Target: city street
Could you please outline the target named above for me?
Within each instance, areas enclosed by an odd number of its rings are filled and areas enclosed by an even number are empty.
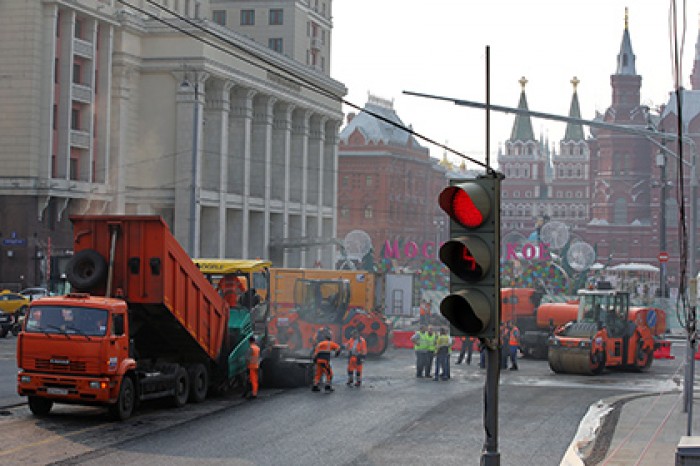
[[[22,399],[13,394],[15,373],[13,354],[16,338],[0,339],[0,391],[4,406],[0,420],[3,437],[0,459],[4,464],[174,464],[254,464],[258,465],[393,464],[478,464],[484,438],[482,397],[485,373],[475,365],[452,365],[452,379],[447,383],[415,378],[412,350],[389,350],[382,358],[367,361],[365,385],[360,389],[344,387],[344,357],[334,360],[336,393],[313,393],[307,389],[263,390],[256,401],[246,401],[237,396],[212,399],[198,405],[189,404],[180,410],[146,403],[131,420],[120,423],[108,420],[105,409],[57,405],[47,419],[33,418],[26,405],[12,406]],[[678,368],[682,360],[677,356],[675,360],[656,360],[649,373],[608,372],[598,377],[554,375],[545,361],[520,359],[520,370],[501,373],[498,438],[502,464],[533,465],[558,465],[590,405],[607,397],[632,393],[649,393],[679,388]],[[682,353],[682,345],[674,345],[674,352]]]

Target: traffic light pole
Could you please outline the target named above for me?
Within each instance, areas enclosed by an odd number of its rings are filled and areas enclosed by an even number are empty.
[[[481,458],[481,466],[500,466],[500,454],[498,451],[498,394],[501,363],[499,356],[499,338],[494,339],[481,339],[481,343],[487,348],[487,356],[486,361],[487,375],[484,388],[484,418],[485,440]]]

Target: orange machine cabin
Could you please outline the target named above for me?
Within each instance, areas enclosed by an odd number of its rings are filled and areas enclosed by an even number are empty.
[[[129,358],[129,339],[127,331],[127,304],[122,300],[74,293],[66,296],[45,297],[33,302],[27,315],[24,331],[19,334],[17,344],[17,366],[21,369],[18,395],[29,397],[47,395],[61,396],[61,402],[88,404],[107,404],[116,402],[119,392],[119,378],[136,366],[134,360]],[[66,377],[67,373],[74,374],[74,377]]]

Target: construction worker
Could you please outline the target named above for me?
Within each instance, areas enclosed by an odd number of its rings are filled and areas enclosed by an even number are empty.
[[[336,357],[340,355],[341,349],[340,345],[332,341],[330,334],[325,334],[322,341],[317,344],[314,351],[314,361],[316,365],[316,369],[314,379],[314,384],[311,391],[320,391],[319,384],[323,376],[325,376],[325,391],[330,392],[334,391],[332,384],[333,373],[330,361],[331,353],[335,351]]]
[[[474,342],[472,337],[462,336],[461,339],[461,343],[460,352],[456,364],[460,364],[464,361],[466,353],[466,362],[469,366],[472,358]]]
[[[425,375],[426,378],[430,378],[436,347],[437,333],[432,330],[432,327],[428,326],[427,331],[425,336],[426,344],[425,367],[424,365]]]
[[[348,352],[348,361],[347,370],[348,378],[347,385],[351,387],[354,382],[355,387],[360,387],[362,380],[363,362],[367,354],[367,347],[366,340],[360,335],[358,329],[354,328],[351,333],[351,339],[346,343],[345,347]]]
[[[427,331],[427,325],[422,324],[417,332],[413,334],[410,340],[414,343],[414,350],[416,357],[416,377],[421,378],[423,373],[425,361],[425,354],[426,350],[424,346],[425,342],[424,335]]]
[[[246,288],[241,279],[242,278],[232,275],[226,275],[218,282],[218,289],[219,293],[225,300],[230,307],[234,307],[238,305],[238,300],[244,293]]]
[[[509,346],[510,338],[509,327],[506,323],[502,322],[500,324],[500,331],[501,345],[499,355],[502,369],[507,369],[507,363],[510,352]]]
[[[431,305],[430,301],[422,300],[420,305],[419,312],[420,319],[419,321],[420,325],[428,325],[430,320],[431,310]]]
[[[438,381],[439,379],[446,380],[450,379],[450,371],[449,362],[452,344],[452,339],[449,335],[446,328],[442,327],[440,330],[439,334],[436,338],[435,347],[435,355],[436,361],[434,377],[433,381]]]
[[[520,332],[517,326],[510,320],[508,324],[509,330],[509,353],[511,361],[511,365],[510,370],[518,370],[517,357],[517,353],[519,349],[520,345]]]
[[[259,383],[259,377],[260,349],[256,342],[255,337],[251,335],[249,339],[250,345],[248,353],[248,364],[247,364],[250,387],[250,392],[248,395],[249,400],[257,398]]]

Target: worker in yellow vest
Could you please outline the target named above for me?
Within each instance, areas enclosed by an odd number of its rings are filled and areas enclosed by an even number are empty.
[[[450,365],[449,367],[452,343],[452,339],[449,335],[446,328],[442,327],[439,334],[436,338],[435,351],[436,363],[434,377],[433,381],[438,381],[439,379],[446,380],[450,379]]]

